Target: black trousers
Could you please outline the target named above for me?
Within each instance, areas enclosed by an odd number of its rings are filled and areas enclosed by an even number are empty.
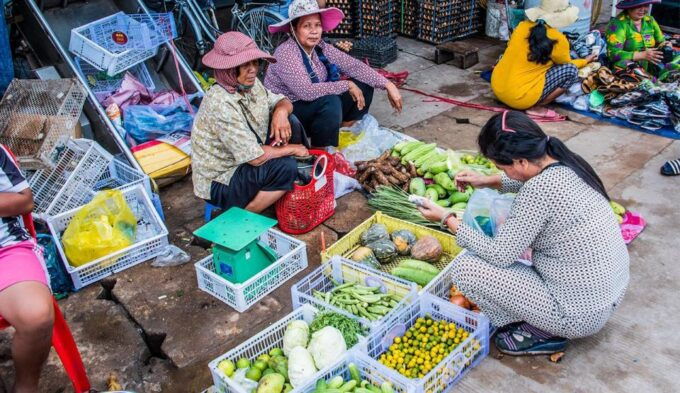
[[[254,166],[246,163],[238,166],[228,185],[212,181],[211,186],[209,203],[224,210],[234,207],[245,208],[255,197],[259,191],[288,191],[293,189],[293,185],[298,176],[297,161],[291,156],[272,159],[259,166]],[[308,145],[302,124],[292,113],[289,118],[292,132],[290,143]],[[266,143],[270,143],[268,137]]]
[[[298,101],[294,102],[294,113],[300,120],[311,140],[312,146],[316,147],[337,146],[340,126],[341,122],[348,121],[360,120],[368,111],[371,104],[374,90],[373,87],[359,81],[351,80],[362,90],[366,104],[362,110],[358,109],[349,92],[346,92],[340,95],[329,95],[321,97],[313,101]]]

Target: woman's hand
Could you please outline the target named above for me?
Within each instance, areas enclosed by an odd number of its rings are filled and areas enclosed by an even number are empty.
[[[598,59],[599,55],[597,54],[592,54],[588,56],[584,59],[588,62],[586,63],[591,63]]]
[[[351,96],[353,100],[356,104],[358,109],[362,111],[365,106],[365,101],[363,93],[359,87],[352,81],[348,81],[348,85],[349,87],[348,91]]]
[[[464,192],[466,187],[469,185],[475,188],[500,188],[501,184],[500,175],[496,175],[486,176],[472,170],[461,170],[455,177],[456,185],[461,192]]]
[[[634,60],[646,60],[651,62],[655,64],[659,64],[663,59],[663,53],[657,49],[653,48],[648,48],[643,51],[635,52],[634,56]]]
[[[309,151],[308,150],[305,146],[300,144],[301,145],[289,145],[292,150],[292,155],[298,157],[304,157],[309,155]]]
[[[272,146],[287,145],[291,137],[292,133],[287,111],[283,110],[275,110],[272,115],[270,139]]]
[[[441,220],[452,212],[448,209],[438,205],[430,200],[425,200],[418,208],[423,217],[430,221],[435,222],[441,222]],[[447,225],[450,231],[454,233],[457,231],[459,223],[458,219],[452,214],[447,221]]]
[[[399,113],[402,111],[403,104],[401,95],[398,89],[394,83],[390,82],[386,85],[387,95],[388,93],[388,98],[392,107]]]

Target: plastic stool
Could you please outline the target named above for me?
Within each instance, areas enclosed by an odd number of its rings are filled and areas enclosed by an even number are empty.
[[[204,213],[204,221],[207,223],[211,221],[212,217],[213,210],[221,210],[221,208],[217,206],[215,206],[207,202],[205,202]]]

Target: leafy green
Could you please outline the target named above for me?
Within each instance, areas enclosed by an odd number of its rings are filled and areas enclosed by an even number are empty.
[[[332,326],[339,330],[342,334],[348,349],[352,347],[358,342],[358,336],[362,336],[366,333],[360,323],[339,313],[331,312],[320,313],[310,324],[310,333],[314,333],[322,329],[327,326]]]

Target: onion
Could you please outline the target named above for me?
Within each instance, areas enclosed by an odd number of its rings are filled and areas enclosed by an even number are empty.
[[[470,309],[470,303],[463,295],[459,294],[458,294],[456,295],[455,295],[450,298],[450,302],[451,302],[461,307],[466,309]]]

